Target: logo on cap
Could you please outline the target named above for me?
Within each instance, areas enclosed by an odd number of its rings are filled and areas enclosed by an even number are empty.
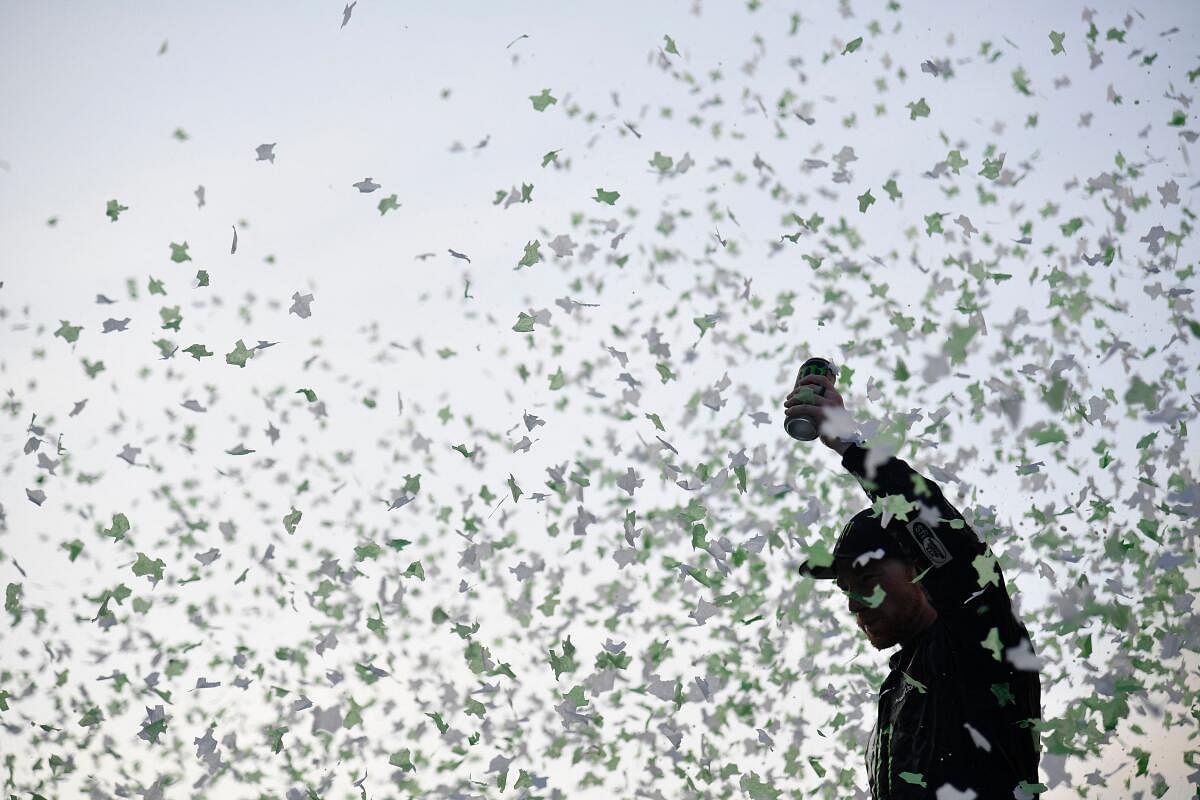
[[[920,549],[934,566],[942,566],[950,560],[951,556],[946,547],[934,533],[929,526],[919,520],[914,520],[905,525]]]

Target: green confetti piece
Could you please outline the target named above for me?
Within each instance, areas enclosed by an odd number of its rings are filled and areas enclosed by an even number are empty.
[[[543,89],[539,95],[533,95],[529,96],[534,109],[539,112],[543,112],[548,106],[558,102],[556,98],[551,95],[549,89]]]
[[[848,595],[867,605],[872,609],[876,609],[880,607],[886,598],[886,593],[882,586],[876,584],[872,593],[869,597],[853,592],[847,592]]]
[[[700,329],[700,336],[702,339],[706,331],[715,327],[717,321],[708,316],[694,317],[692,322]]]
[[[386,626],[382,618],[382,613],[377,602],[376,607],[379,616],[375,617],[368,617],[367,622],[367,628],[378,636],[382,640],[386,641]]]
[[[981,641],[981,646],[991,652],[995,661],[1000,661],[1001,657],[1002,645],[997,628],[992,627],[987,637]]]
[[[1161,538],[1158,533],[1159,524],[1157,520],[1142,518],[1137,524],[1137,529],[1149,538],[1157,543],[1161,544]]]
[[[983,166],[978,174],[990,180],[994,180],[998,179],[1004,162],[1004,155],[1001,155],[998,159],[984,158]]]
[[[358,726],[361,727],[363,719],[361,712],[366,708],[357,703],[352,696],[349,699],[349,708],[343,720],[343,728],[348,729]]]
[[[1060,225],[1060,231],[1064,237],[1069,237],[1076,233],[1084,225],[1082,218],[1074,217],[1067,222]]]
[[[396,210],[402,206],[398,202],[398,195],[395,193],[381,199],[376,207],[382,217],[388,210]]]
[[[614,205],[619,196],[619,192],[615,191],[607,191],[602,188],[596,188],[596,195],[593,199],[597,202],[604,203],[610,205]]]
[[[528,267],[532,266],[541,259],[539,251],[540,245],[540,240],[535,240],[528,242],[524,247],[524,253],[521,259],[517,263],[517,269],[523,266]]]
[[[84,548],[84,544],[80,539],[75,539],[71,541],[62,543],[62,547],[68,551],[68,557],[69,561],[74,562],[77,558]]]
[[[758,778],[756,773],[752,772],[748,775],[742,777],[741,788],[751,800],[779,800],[784,791],[775,788],[772,784],[765,782]]]
[[[426,712],[425,716],[429,717],[434,723],[440,733],[443,734],[449,729],[449,725],[444,721],[440,712],[436,712],[432,713]]]
[[[1068,440],[1064,431],[1058,426],[1051,423],[1043,423],[1037,427],[1030,429],[1030,435],[1036,445],[1040,445],[1067,442]]]
[[[302,517],[302,512],[291,506],[291,511],[282,518],[282,522],[288,534],[294,534],[297,527]]]
[[[997,560],[992,554],[984,553],[974,557],[972,563],[978,575],[978,586],[982,588],[986,585],[990,584],[996,586],[1000,585],[999,575],[996,570],[997,566]]]
[[[865,213],[868,207],[872,204],[876,202],[869,189],[867,191],[857,197],[858,203],[858,208],[861,213]]]
[[[562,651],[561,655],[555,652],[553,648],[548,651],[550,665],[556,680],[560,678],[562,674],[572,672],[576,670],[578,666],[574,658],[575,648],[571,642],[570,635],[566,639],[561,641],[561,647]]]
[[[104,719],[102,711],[97,707],[93,706],[83,714],[78,723],[79,727],[92,727],[100,724]]]
[[[5,606],[6,611],[19,617],[21,609],[20,599],[22,592],[22,584],[16,583],[10,583],[6,585]]]
[[[181,244],[172,242],[169,245],[171,252],[171,261],[177,263],[181,263],[185,261],[190,261],[191,257],[188,253],[189,244],[185,241]]]
[[[128,207],[119,203],[115,198],[107,202],[105,214],[110,218],[111,222],[116,222],[121,212],[128,210]]]
[[[163,570],[165,566],[165,562],[161,559],[151,559],[142,552],[138,552],[136,561],[132,566],[132,570],[135,576],[150,576],[152,579],[152,583],[156,583],[163,578]]]
[[[166,732],[167,722],[165,717],[150,723],[143,723],[140,735],[152,743],[157,743],[159,736]]]
[[[290,730],[288,726],[270,727],[267,733],[272,752],[278,754],[283,748],[283,735]]]
[[[1065,32],[1056,32],[1052,30],[1049,33],[1049,38],[1051,42],[1051,54],[1056,55],[1065,52],[1063,41],[1065,36]]]
[[[180,306],[164,306],[160,308],[159,313],[162,323],[161,328],[174,331],[179,332],[183,317],[180,312]]]
[[[523,312],[519,312],[518,320],[511,330],[517,332],[528,333],[533,332],[533,326],[535,321],[534,317]]]
[[[942,222],[946,214],[944,213],[933,213],[924,217],[926,225],[926,232],[928,237],[932,237],[933,233],[944,233]]]
[[[464,704],[464,714],[468,716],[475,716],[482,719],[486,716],[486,707],[481,703],[473,699],[468,697]]]
[[[1023,66],[1018,66],[1012,73],[1012,78],[1015,89],[1021,94],[1028,96],[1034,95],[1031,88],[1030,82]]]
[[[253,351],[246,348],[243,341],[239,339],[236,343],[234,350],[226,354],[225,358],[227,364],[234,365],[244,369],[247,360],[253,356]]]
[[[863,37],[859,36],[847,43],[841,53],[843,55],[855,52],[860,47],[863,42]]]
[[[367,560],[376,560],[384,551],[377,543],[369,542],[365,544],[354,547],[355,561],[357,562]]]
[[[208,351],[204,344],[193,344],[182,351],[187,353],[197,360],[214,355],[211,351]]]
[[[1156,387],[1145,382],[1136,374],[1130,379],[1130,384],[1123,397],[1124,402],[1129,406],[1140,405],[1150,412],[1158,409],[1158,393]]]
[[[910,111],[910,120],[915,120],[920,117],[928,117],[930,112],[929,106],[927,104],[923,96],[918,100],[905,105]]]
[[[972,326],[962,326],[952,323],[950,327],[950,334],[945,344],[945,352],[950,358],[952,364],[963,364],[966,360],[967,350],[970,343],[978,333],[977,329]]]
[[[82,326],[72,326],[67,320],[60,320],[61,324],[58,330],[53,335],[62,338],[69,343],[74,343],[78,340],[80,332],[82,331]]]

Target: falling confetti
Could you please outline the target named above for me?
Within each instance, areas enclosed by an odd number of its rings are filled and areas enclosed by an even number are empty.
[[[9,444],[0,489],[4,664],[0,689],[5,796],[378,798],[867,797],[866,747],[892,657],[862,637],[842,593],[796,574],[799,562],[827,557],[844,523],[870,502],[835,453],[782,431],[782,403],[808,355],[833,358],[848,418],[868,446],[870,471],[896,455],[920,470],[911,495],[875,498],[880,515],[957,534],[966,523],[989,547],[967,564],[987,598],[1006,592],[1031,635],[1016,642],[995,627],[961,646],[999,710],[1015,704],[1012,673],[1041,673],[1042,717],[1019,721],[1041,747],[1040,770],[1005,797],[1191,797],[1197,782],[1196,588],[1200,450],[1187,444],[1200,407],[1193,147],[1196,141],[1194,24],[1175,8],[1082,8],[1063,15],[985,7],[952,18],[884,0],[794,11],[755,1],[622,16],[579,9],[569,25],[549,14],[511,41],[497,21],[372,5],[351,34],[334,34],[328,9],[267,18],[157,19],[187,32],[167,58],[139,62],[154,92],[129,92],[121,114],[72,113],[71,135],[97,149],[67,147],[36,99],[103,97],[135,19],[45,21],[16,11],[10,71],[68,39],[91,70],[23,74],[29,91],[10,93],[4,184],[14,199],[0,223],[12,267],[0,283],[0,438]],[[891,790],[947,800],[993,794],[943,777],[935,759],[904,751],[888,765]],[[973,767],[1003,756],[993,714],[967,712],[949,735]],[[938,672],[918,664],[890,674],[899,695],[938,697]],[[243,148],[269,130],[290,142],[278,169],[256,169]],[[963,519],[927,520],[932,481]],[[876,610],[887,598],[880,585],[852,596]],[[238,220],[227,258],[221,218]],[[272,142],[255,147],[256,161],[276,161]]]

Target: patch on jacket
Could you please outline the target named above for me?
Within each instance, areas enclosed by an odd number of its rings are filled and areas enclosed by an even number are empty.
[[[949,551],[928,525],[918,519],[915,519],[905,525],[920,549],[933,565],[939,567],[947,563],[951,558]]]

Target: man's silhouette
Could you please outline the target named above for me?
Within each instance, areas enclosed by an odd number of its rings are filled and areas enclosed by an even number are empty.
[[[784,403],[787,417],[803,414],[818,422],[821,442],[842,456],[841,465],[854,475],[872,501],[898,494],[907,501],[887,508],[907,508],[886,521],[869,507],[847,522],[834,548],[832,563],[805,562],[799,572],[820,579],[833,579],[848,596],[848,607],[869,642],[878,649],[902,645],[890,660],[891,671],[880,690],[878,715],[867,749],[867,773],[872,796],[878,800],[935,798],[937,790],[948,783],[961,793],[948,793],[956,798],[1019,800],[1036,797],[1040,748],[1037,722],[1041,719],[1040,676],[1027,629],[1014,613],[1001,571],[992,554],[934,483],[894,456],[879,460],[850,435],[842,398],[829,378],[812,374],[796,382],[820,394],[813,397],[790,396]]]

